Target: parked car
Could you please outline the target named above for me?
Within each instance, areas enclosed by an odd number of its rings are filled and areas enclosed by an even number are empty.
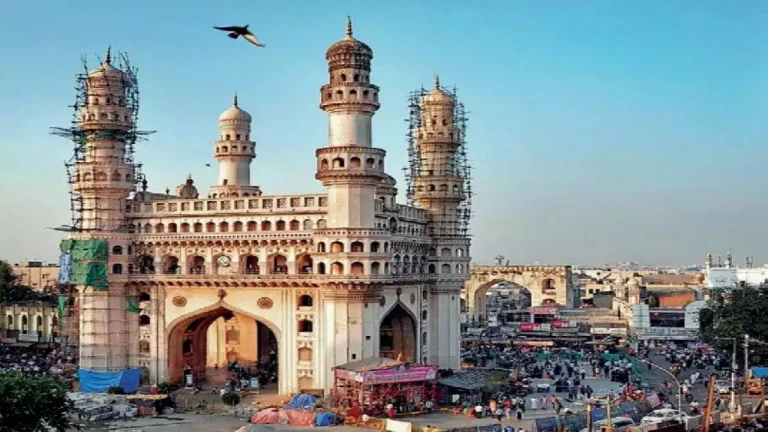
[[[641,419],[641,424],[649,424],[658,423],[664,421],[668,421],[672,420],[680,422],[685,422],[688,417],[687,413],[674,409],[659,409],[653,411]]]
[[[629,428],[636,426],[635,422],[630,418],[622,417],[615,417],[611,419],[612,428],[614,432],[625,432],[629,430]],[[608,419],[602,419],[604,420],[597,421],[593,423],[593,432],[599,432],[603,427],[608,425]],[[580,432],[589,432],[587,428],[583,428]]]
[[[731,382],[723,380],[719,380],[715,382],[715,391],[719,394],[728,394],[731,392],[731,388],[730,383]]]

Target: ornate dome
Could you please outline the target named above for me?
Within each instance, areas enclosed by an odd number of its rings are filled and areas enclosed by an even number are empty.
[[[88,77],[91,78],[103,76],[110,78],[121,78],[124,76],[124,72],[118,69],[111,64],[111,46],[107,51],[105,59],[102,64],[88,73]]]
[[[187,179],[184,184],[178,186],[176,195],[182,198],[189,199],[196,199],[199,195],[198,191],[194,185],[194,182],[190,175]]]
[[[442,89],[440,85],[439,76],[435,75],[435,81],[434,88],[428,93],[424,96],[423,100],[426,102],[444,102],[453,103],[453,97],[448,93]]]
[[[345,54],[367,55],[372,58],[373,54],[372,49],[366,44],[354,38],[353,34],[351,18],[347,16],[347,28],[345,37],[341,40],[335,43],[329,47],[326,53],[326,59],[330,61],[332,57]]]
[[[250,114],[243,110],[238,107],[238,101],[236,93],[233,102],[233,106],[224,111],[219,117],[219,122],[222,122],[235,120],[247,122],[251,122],[252,118]]]

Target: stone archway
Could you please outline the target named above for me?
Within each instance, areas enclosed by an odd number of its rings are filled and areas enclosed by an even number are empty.
[[[379,356],[395,359],[399,357],[402,361],[411,362],[417,362],[417,323],[416,319],[410,311],[398,301],[383,317],[380,323],[379,330]]]
[[[527,288],[531,295],[531,305],[538,305],[551,302],[569,307],[575,307],[576,296],[572,280],[571,266],[471,266],[470,271],[470,280],[465,283],[463,293],[467,303],[468,312],[470,319],[479,320],[486,314],[485,295],[490,287],[500,282],[509,281]]]
[[[220,302],[184,315],[173,321],[166,329],[166,339],[168,343],[168,379],[177,382],[182,382],[185,368],[191,368],[197,382],[204,380],[214,371],[219,375],[226,370],[226,362],[236,360],[243,366],[252,366],[260,359],[263,366],[265,357],[276,364],[280,348],[280,332],[274,324],[263,318],[241,310],[224,302]],[[277,364],[278,389],[282,378],[283,370]],[[215,349],[215,353],[209,352]]]

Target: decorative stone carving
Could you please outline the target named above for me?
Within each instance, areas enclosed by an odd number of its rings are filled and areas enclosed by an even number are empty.
[[[416,299],[416,295],[413,293],[411,293],[410,298],[410,302],[412,305],[415,304]]]
[[[379,301],[380,307],[384,307],[386,304],[386,298],[383,296],[381,296]]]
[[[258,299],[257,304],[260,308],[264,309],[268,309],[272,308],[273,304],[273,302],[270,298],[266,297],[262,297]]]
[[[175,306],[179,307],[183,307],[187,304],[187,300],[185,297],[181,296],[176,296],[178,297],[174,297],[172,301]]]
[[[227,293],[225,290],[221,289],[217,292],[217,296],[219,297],[220,301],[224,299],[227,295]]]

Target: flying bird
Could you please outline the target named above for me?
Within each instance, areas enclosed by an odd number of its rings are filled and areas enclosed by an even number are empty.
[[[256,46],[260,47],[264,47],[267,45],[262,44],[254,34],[248,30],[249,24],[244,26],[230,26],[222,27],[214,26],[214,28],[223,31],[227,31],[230,38],[235,39],[241,36],[246,40]]]

